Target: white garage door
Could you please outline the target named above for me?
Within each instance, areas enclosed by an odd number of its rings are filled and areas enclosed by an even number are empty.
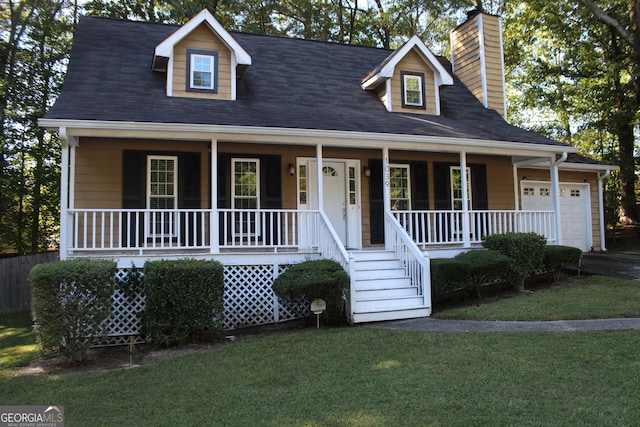
[[[590,250],[592,240],[591,235],[590,200],[588,184],[560,183],[560,215],[562,239],[563,245],[577,247],[585,251]],[[521,197],[523,210],[553,210],[553,204],[551,196],[551,186],[549,182],[521,181]]]

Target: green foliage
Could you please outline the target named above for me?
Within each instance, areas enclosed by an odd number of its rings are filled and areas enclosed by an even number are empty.
[[[579,248],[559,245],[549,245],[544,248],[544,255],[543,264],[545,270],[552,272],[554,281],[558,281],[562,268],[570,264],[578,264],[582,256],[582,252]]]
[[[74,259],[37,265],[30,272],[29,279],[32,289],[32,308],[38,342],[44,353],[59,356],[71,363],[78,363],[86,357],[86,352],[92,343],[88,337],[94,337],[106,332],[101,326],[111,311],[111,298],[114,288],[116,265],[113,261],[90,259]]]
[[[432,283],[435,294],[440,295],[463,289],[467,291],[476,297],[480,297],[480,289],[482,285],[494,282],[504,278],[510,264],[510,259],[504,255],[491,250],[473,250],[461,254],[451,259],[435,259],[431,260]]]
[[[543,266],[544,249],[546,245],[546,241],[544,237],[535,233],[511,233],[495,234],[485,237],[483,244],[484,247],[491,249],[509,257],[511,260],[509,272],[509,278],[514,288],[520,291],[524,290],[524,283],[526,278]]]
[[[216,333],[220,331],[224,313],[223,302],[224,288],[223,265],[216,261],[184,259],[182,260],[169,260],[149,261],[144,264],[144,285],[146,297],[145,331],[154,343],[163,344],[175,344],[201,338],[204,333]]]
[[[340,264],[332,260],[325,259],[307,261],[291,266],[274,281],[273,285],[273,289],[277,296],[285,301],[292,302],[298,302],[304,298],[309,302],[315,299],[324,299],[328,305],[333,304],[341,304],[345,290],[349,288],[349,277]]]

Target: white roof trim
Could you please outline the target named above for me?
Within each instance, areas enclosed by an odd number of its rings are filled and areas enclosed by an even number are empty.
[[[417,48],[424,58],[427,65],[434,70],[435,80],[437,85],[453,85],[453,78],[441,64],[433,53],[427,47],[421,39],[416,34],[398,50],[394,51],[391,55],[393,56],[385,66],[376,74],[363,83],[363,88],[367,88],[381,78],[389,78],[393,77],[396,65],[415,47]]]
[[[444,152],[455,152],[464,151],[468,153],[496,154],[516,156],[530,156],[551,155],[564,152],[577,152],[577,148],[569,146],[486,140],[466,138],[440,137],[421,135],[414,135],[311,129],[218,125],[107,121],[76,120],[70,119],[38,119],[39,126],[52,130],[57,130],[61,127],[67,127],[67,135],[80,136],[122,137],[135,138],[161,138],[179,140],[206,140],[214,138],[221,139],[231,142],[251,142],[288,144],[292,143],[305,144],[315,144],[319,141],[330,145],[366,148],[378,148],[389,146],[399,150],[436,150]]]
[[[222,26],[207,9],[203,10],[173,33],[155,48],[155,56],[159,56],[168,58],[172,56],[174,46],[181,40],[189,34],[202,23],[206,22],[209,26],[220,38],[235,54],[237,64],[242,65],[251,65],[252,62],[251,57],[233,37]]]

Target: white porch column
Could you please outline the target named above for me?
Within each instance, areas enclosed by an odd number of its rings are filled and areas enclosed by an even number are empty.
[[[605,179],[609,176],[611,171],[607,170],[602,174],[598,174],[598,199],[599,221],[600,248],[603,252],[607,251],[606,244],[605,219],[604,206],[604,186],[603,184]]]
[[[555,155],[551,157],[550,162],[551,166],[550,169],[551,191],[553,205],[553,209],[555,214],[555,223],[556,245],[562,245],[561,219],[560,216],[560,195],[559,182],[558,165],[566,159],[568,153],[563,153],[563,155],[556,161]]]
[[[514,210],[520,210],[520,192],[518,174],[518,168],[516,164],[514,164],[513,166],[513,170],[514,192]]]
[[[467,167],[466,152],[462,151],[460,154],[461,187],[462,197],[462,222],[463,244],[464,248],[469,248],[471,245],[470,226],[469,215],[469,208],[467,196],[468,195],[467,176]]]
[[[218,175],[217,160],[217,140],[212,138],[211,143],[210,159],[211,169],[210,198],[211,208],[209,229],[210,227],[210,253],[215,254],[220,253],[219,242],[219,236],[220,232],[219,227],[219,215],[217,203],[217,179]]]
[[[60,251],[59,256],[61,261],[67,259],[67,254],[69,245],[68,238],[68,233],[70,225],[67,220],[68,214],[69,192],[69,156],[70,148],[65,138],[62,137],[62,130],[60,131],[61,141],[61,172],[60,195],[61,202],[60,207]]]
[[[322,155],[323,157],[322,150],[322,145],[318,144],[316,147],[317,174],[317,180],[318,202],[318,207],[319,211],[324,212],[323,183],[323,174]]]
[[[75,149],[78,144],[78,138],[68,135],[66,127],[59,128],[59,135],[61,142],[61,172],[60,195],[61,200],[60,205],[60,259],[64,260],[68,258],[68,253],[73,241],[73,227],[72,214],[68,210],[73,210],[74,206],[75,186]]]
[[[385,241],[385,246],[387,250],[391,249],[389,239],[387,238],[390,234],[387,230],[386,214],[391,211],[390,194],[390,171],[389,150],[387,146],[385,146],[382,151],[383,181],[383,204],[384,214],[383,218]]]

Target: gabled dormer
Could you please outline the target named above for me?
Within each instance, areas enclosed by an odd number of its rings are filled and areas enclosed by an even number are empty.
[[[154,71],[166,72],[167,80],[166,88],[167,96],[235,100],[237,80],[251,64],[251,57],[233,37],[221,25],[208,10],[204,9],[197,15],[156,46],[153,64]]]
[[[440,85],[453,85],[453,79],[436,57],[426,46],[419,37],[413,36],[410,40],[390,55],[362,80],[362,88],[366,90],[374,90],[389,112],[398,112],[419,113],[433,115],[440,115],[440,101],[439,97]]]

